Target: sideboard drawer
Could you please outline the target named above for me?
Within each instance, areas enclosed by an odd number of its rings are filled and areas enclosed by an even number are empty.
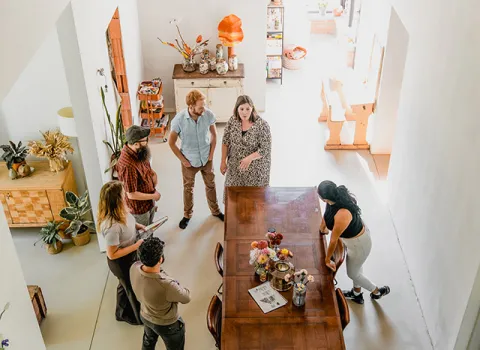
[[[186,87],[193,88],[204,87],[208,87],[209,85],[209,79],[176,79],[174,84],[178,87]]]
[[[241,80],[237,79],[210,79],[209,84],[210,87],[220,88],[229,87],[240,87],[243,85],[242,84]]]
[[[13,190],[11,191],[3,192],[4,197],[7,204],[9,213],[13,224],[21,224],[46,223],[49,221],[53,220],[53,217],[49,201],[45,190]]]

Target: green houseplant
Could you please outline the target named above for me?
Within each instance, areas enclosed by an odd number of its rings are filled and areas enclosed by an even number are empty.
[[[65,196],[68,207],[61,210],[59,215],[70,222],[69,226],[65,229],[65,234],[71,234],[73,242],[77,246],[86,245],[90,240],[90,234],[89,229],[93,230],[95,229],[94,222],[83,219],[83,218],[91,209],[88,197],[88,190],[79,198],[75,193],[68,191]]]
[[[44,246],[45,244],[48,254],[56,254],[62,251],[63,245],[59,232],[60,226],[64,223],[62,222],[58,223],[54,221],[49,221],[46,226],[40,229],[40,238],[35,244],[41,241]]]
[[[122,150],[125,144],[125,132],[122,119],[121,112],[121,105],[120,103],[117,109],[115,119],[115,123],[112,122],[111,117],[107,108],[105,100],[105,95],[102,87],[101,90],[101,94],[103,106],[105,111],[110,129],[111,137],[111,142],[106,140],[103,141],[108,147],[112,153],[109,167],[105,170],[105,174],[111,170],[115,171],[115,167],[117,163],[120,156]]]
[[[27,146],[22,146],[21,140],[17,145],[13,142],[9,140],[9,144],[5,145],[1,145],[0,147],[4,152],[1,159],[6,162],[7,167],[9,171],[9,178],[14,179],[30,175],[33,170],[27,165],[25,160],[27,156],[29,151]]]

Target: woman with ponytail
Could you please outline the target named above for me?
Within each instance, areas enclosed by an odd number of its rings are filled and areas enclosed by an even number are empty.
[[[333,181],[322,181],[318,187],[318,194],[321,200],[326,203],[326,210],[321,224],[320,231],[323,234],[328,234],[330,230],[332,233],[325,260],[327,267],[334,271],[337,269],[331,258],[339,241],[344,243],[347,249],[346,267],[348,276],[353,282],[353,289],[342,292],[346,298],[360,304],[364,303],[363,295],[361,288],[368,290],[372,299],[378,299],[390,293],[390,288],[386,286],[379,288],[368,279],[363,273],[363,265],[371,251],[372,243],[369,229],[365,226],[361,218],[361,212],[356,200],[345,186],[337,186]]]

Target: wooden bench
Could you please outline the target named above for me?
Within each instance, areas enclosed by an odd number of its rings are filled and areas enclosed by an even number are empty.
[[[40,325],[42,321],[46,316],[47,312],[47,310],[44,298],[40,287],[35,285],[29,285],[27,286],[30,296],[30,297],[33,307],[35,313],[39,324]]]
[[[326,121],[330,132],[330,136],[325,145],[325,150],[333,150],[337,149],[346,150],[369,149],[370,147],[366,138],[367,134],[368,120],[370,116],[374,111],[375,105],[373,99],[362,95],[361,84],[356,91],[361,91],[355,97],[351,96],[347,96],[343,82],[334,78],[322,80],[322,87],[321,94],[323,106],[319,119],[318,117],[319,122]],[[355,121],[355,131],[353,144],[343,144],[340,140],[340,134],[343,127],[344,121]],[[352,91],[355,91],[355,86],[350,86]]]

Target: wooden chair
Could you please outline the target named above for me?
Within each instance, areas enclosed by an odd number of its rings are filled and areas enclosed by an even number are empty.
[[[346,256],[346,250],[347,250],[344,244],[340,239],[339,241],[334,252],[332,257],[334,262],[336,266],[336,270],[333,274],[334,281],[334,285],[338,284],[335,278],[336,274],[341,266],[345,260]]]
[[[207,326],[211,334],[215,338],[216,347],[220,350],[221,348],[221,337],[222,315],[222,303],[217,295],[214,295],[209,305],[207,313]]]
[[[335,290],[337,302],[340,314],[341,323],[342,325],[342,329],[344,329],[348,325],[350,321],[350,317],[348,305],[346,299],[341,290],[341,289],[338,288]]]
[[[219,241],[216,246],[214,257],[214,260],[216,268],[221,277],[223,277],[223,247],[222,245]],[[223,284],[223,282],[219,287],[217,291],[217,293],[222,294],[221,287],[222,289]]]

